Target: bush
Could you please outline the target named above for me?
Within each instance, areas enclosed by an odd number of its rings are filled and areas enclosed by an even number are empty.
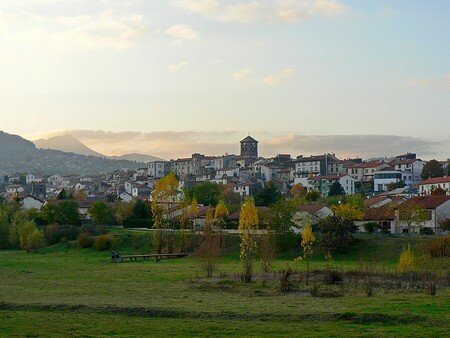
[[[45,229],[45,237],[46,241],[49,245],[53,245],[59,243],[67,241],[75,240],[79,233],[79,228],[75,226],[71,225],[63,225],[63,226],[56,224],[50,224]]]
[[[82,232],[77,238],[77,243],[80,248],[85,248],[92,247],[93,241],[93,239],[90,233]]]
[[[431,241],[428,247],[428,251],[430,255],[432,258],[443,257],[450,257],[450,234],[445,237],[438,238],[436,239]]]
[[[281,271],[280,272],[280,291],[283,292],[288,292],[292,290],[293,284],[291,280],[293,274],[293,270],[291,269],[289,265],[288,265],[286,269]]]
[[[324,278],[324,282],[327,284],[335,284],[339,283],[343,281],[343,278],[341,274],[337,271],[331,270],[332,271],[327,271]]]
[[[112,247],[113,243],[113,239],[114,239],[112,235],[102,235],[96,237],[94,243],[94,248],[99,251],[109,250]]]
[[[85,224],[81,227],[80,232],[88,233],[94,236],[102,235],[107,233],[107,229],[105,225],[104,225]]]
[[[363,225],[366,232],[371,233],[373,233],[378,227],[378,223],[374,222],[368,222]]]
[[[322,232],[323,236],[320,242],[322,247],[328,252],[333,253],[345,253],[350,251],[351,247],[359,241],[352,235],[357,231],[357,227],[354,222],[343,218],[338,216],[329,216],[321,220],[320,220],[318,224],[320,232]]]
[[[26,242],[22,248],[29,252],[30,251],[37,252],[37,251],[45,246],[45,240],[43,232],[37,229],[36,229],[31,233],[29,234],[26,240]]]
[[[404,273],[410,271],[411,271],[414,266],[414,256],[410,248],[408,247],[409,248],[404,248],[400,255],[398,266],[398,268],[399,272]]]
[[[426,227],[424,227],[420,229],[420,234],[423,235],[433,235],[434,233],[433,229]]]

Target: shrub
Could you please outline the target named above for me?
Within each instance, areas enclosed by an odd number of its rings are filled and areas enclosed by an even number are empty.
[[[433,229],[426,227],[422,227],[420,230],[420,234],[423,235],[433,235],[434,233]]]
[[[75,240],[79,233],[78,227],[70,225],[66,225],[50,224],[45,229],[45,237],[47,244],[51,245],[68,241]]]
[[[321,233],[322,232],[323,236],[320,242],[322,247],[327,251],[334,253],[344,253],[349,251],[353,245],[359,241],[352,234],[356,232],[357,228],[353,221],[348,220],[338,216],[329,216],[319,221],[318,225]]]
[[[96,250],[101,251],[107,250],[111,248],[113,244],[113,236],[111,235],[103,235],[95,237],[94,246]]]
[[[368,222],[364,224],[364,229],[369,233],[373,233],[378,227],[378,223],[374,222]]]
[[[150,219],[126,219],[128,220],[124,221],[123,226],[125,228],[151,228],[152,226],[152,220]]]
[[[105,225],[104,225],[85,224],[81,227],[80,232],[88,233],[94,236],[102,235],[107,233],[107,229]]]
[[[280,272],[280,291],[283,292],[288,292],[292,289],[293,285],[291,279],[293,272],[289,265],[288,265],[286,269],[281,271]]]
[[[408,249],[404,248],[400,255],[399,259],[398,268],[399,272],[400,272],[404,273],[410,271],[414,266],[414,256],[410,248],[411,247],[406,248]]]
[[[327,284],[335,284],[339,283],[343,281],[343,278],[341,274],[337,271],[333,270],[330,270],[325,273],[324,282]]]
[[[37,252],[37,251],[45,246],[45,240],[43,232],[37,229],[36,229],[31,233],[29,234],[23,247],[23,249],[27,250],[28,252],[30,251]]]
[[[440,257],[450,257],[450,234],[445,237],[441,237],[431,241],[428,247],[428,251],[431,257],[435,258]]]
[[[82,232],[77,238],[77,243],[80,248],[86,248],[91,247],[93,243],[93,239],[90,233]]]

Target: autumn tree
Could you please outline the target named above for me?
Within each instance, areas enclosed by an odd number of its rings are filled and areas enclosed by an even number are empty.
[[[132,216],[133,212],[133,208],[134,204],[132,203],[127,203],[120,200],[116,202],[116,208],[115,215],[116,219],[119,224],[122,224]]]
[[[253,275],[253,261],[254,255],[257,249],[257,245],[254,232],[258,227],[259,220],[258,217],[258,213],[253,199],[247,199],[243,204],[241,208],[239,223],[239,230],[241,242],[240,245],[240,259],[243,264],[244,271],[243,272],[242,278],[244,282],[251,282]]]
[[[308,285],[310,270],[310,261],[313,255],[313,246],[316,239],[313,232],[312,226],[309,222],[303,226],[303,227],[301,235],[301,244],[303,251],[303,259],[306,263],[307,269],[306,282]]]
[[[226,219],[229,214],[229,211],[224,201],[221,198],[218,203],[215,209],[214,214],[214,220],[215,225],[219,228],[219,235],[220,247],[222,247],[223,236],[222,235],[222,231],[225,226],[226,222]]]
[[[440,177],[444,176],[444,171],[445,173],[443,166],[437,160],[433,159],[433,160],[428,161],[424,166],[422,170],[421,177],[424,180],[429,178]]]
[[[163,231],[168,228],[168,224],[172,225],[172,212],[177,199],[179,182],[175,174],[170,172],[169,174],[157,181],[152,194],[152,200],[151,209],[153,217],[153,221],[154,235],[153,240],[159,254],[162,252],[163,238]],[[168,240],[169,252],[171,247],[170,243],[173,243],[173,237],[171,233]]]
[[[312,190],[308,192],[305,197],[307,202],[315,202],[319,200],[321,196],[319,191],[315,190]]]
[[[296,183],[298,184],[294,184],[290,190],[290,195],[295,198],[303,198],[306,196],[307,192],[306,188],[300,183]]]
[[[335,205],[331,208],[335,216],[339,217],[346,220],[353,221],[360,220],[362,219],[364,215],[364,211],[360,210],[357,206],[350,204],[337,204],[339,205]]]
[[[220,255],[220,246],[217,238],[213,234],[213,230],[212,228],[214,220],[214,214],[212,210],[208,210],[206,217],[203,231],[204,237],[197,254],[200,260],[201,266],[206,273],[207,277],[212,277],[214,272],[217,267],[217,261]]]
[[[407,227],[409,234],[412,234],[414,225],[418,225],[420,231],[420,229],[425,221],[427,220],[427,214],[426,210],[422,204],[415,203],[414,201],[406,201],[397,207],[399,215],[399,219],[405,223]]]

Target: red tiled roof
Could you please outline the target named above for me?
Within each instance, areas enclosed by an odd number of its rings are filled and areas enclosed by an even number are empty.
[[[371,161],[369,162],[365,162],[348,166],[347,168],[368,168],[377,167],[386,163],[378,161]]]
[[[408,203],[421,204],[424,208],[429,209],[434,209],[446,202],[450,200],[450,196],[416,196],[418,197],[413,197],[404,202],[403,204]]]
[[[395,218],[395,214],[393,208],[392,208],[387,205],[382,205],[384,206],[374,208],[370,208],[366,210],[363,218],[364,221],[375,221],[390,220],[394,220]]]
[[[326,207],[324,204],[317,203],[313,203],[311,204],[310,204],[299,206],[297,210],[300,212],[306,212],[314,214],[323,208]]]
[[[371,197],[367,199],[364,200],[364,204],[369,208],[387,199],[389,199],[385,196],[374,196],[376,197]]]
[[[445,176],[447,177],[438,177],[430,178],[421,182],[420,181],[420,185],[432,184],[445,183],[449,183],[450,181],[450,176]]]

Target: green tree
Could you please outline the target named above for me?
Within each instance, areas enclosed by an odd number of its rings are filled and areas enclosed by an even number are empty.
[[[328,196],[341,196],[345,195],[345,193],[344,189],[340,183],[339,181],[334,181],[331,186],[329,191]]]
[[[79,213],[79,205],[73,200],[64,200],[57,205],[58,213],[58,223],[60,224],[64,224],[69,225],[67,224],[76,225],[80,225],[82,221],[81,217]]]
[[[421,174],[421,178],[425,180],[425,179],[444,176],[444,169],[441,164],[436,160],[435,159],[428,161],[424,166]]]
[[[32,251],[36,253],[37,251],[45,246],[45,239],[44,235],[42,231],[36,228],[28,235],[28,236],[22,248],[28,252]]]
[[[193,188],[189,193],[191,197],[195,197],[198,203],[209,206],[216,206],[219,201],[221,197],[221,190],[218,184],[211,182],[207,181],[194,186]]]
[[[427,212],[425,208],[422,204],[415,203],[414,201],[406,201],[398,206],[399,219],[405,223],[407,227],[409,234],[412,234],[414,225],[418,226],[419,232],[424,223],[427,219]]]
[[[353,245],[357,243],[357,239],[352,235],[357,231],[357,227],[353,221],[342,218],[338,216],[329,216],[319,221],[318,226],[322,236],[320,243],[324,250],[333,253],[344,253],[349,251]]]
[[[133,206],[131,218],[136,219],[151,219],[152,217],[151,210],[150,206],[146,203],[138,199],[134,204]]]
[[[307,202],[315,202],[319,200],[321,196],[319,191],[315,190],[311,190],[306,194],[306,198],[305,196]]]
[[[51,224],[58,223],[58,222],[60,218],[59,212],[59,208],[55,205],[51,204],[46,204],[41,207],[41,216],[45,223],[47,224]]]
[[[108,205],[102,201],[95,201],[91,207],[90,209],[89,207],[88,213],[97,224],[107,224],[111,222],[112,217],[111,215],[111,211]]]
[[[255,205],[260,206],[270,206],[274,204],[281,197],[280,193],[275,185],[272,181],[268,181],[263,188],[258,191],[254,196]]]

